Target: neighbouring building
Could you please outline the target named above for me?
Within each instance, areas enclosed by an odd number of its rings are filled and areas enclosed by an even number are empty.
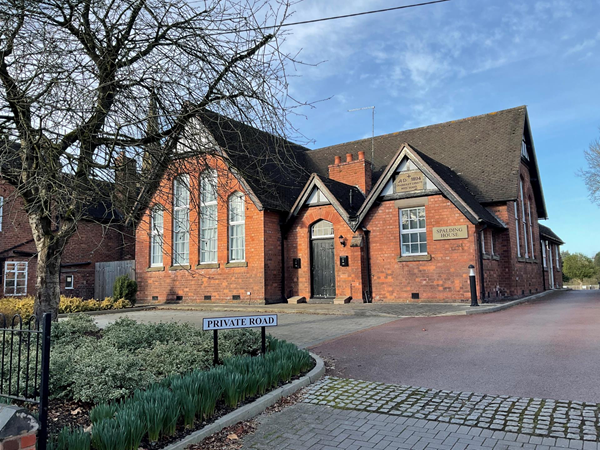
[[[88,208],[85,219],[79,222],[77,232],[70,239],[64,251],[61,264],[61,294],[88,299],[94,297],[95,271],[95,263],[112,261],[131,260],[135,257],[135,237],[131,228],[122,225],[118,213],[104,203],[99,203]],[[15,189],[5,181],[0,179],[0,275],[1,297],[35,295],[36,273],[37,266],[36,249],[27,215],[24,211],[22,201],[15,193]]]
[[[498,112],[336,145],[312,151],[211,112],[198,119],[202,142],[214,148],[214,155],[188,160],[163,177],[162,186],[136,232],[136,274],[139,287],[138,300],[148,302],[241,302],[322,301],[452,302],[470,300],[469,265],[475,266],[479,300],[486,301],[519,297],[562,286],[559,246],[564,242],[538,221],[548,217],[527,112],[524,106]],[[291,159],[282,162],[282,146]]]

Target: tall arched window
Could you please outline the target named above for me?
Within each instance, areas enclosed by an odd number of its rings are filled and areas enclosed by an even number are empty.
[[[213,170],[206,170],[201,177],[201,204],[200,208],[201,212],[200,225],[200,263],[217,263],[217,173]]]
[[[244,195],[239,192],[230,195],[228,208],[229,226],[229,262],[245,261],[245,218]]]
[[[150,265],[155,267],[163,265],[163,209],[161,205],[157,205],[152,209],[151,216],[151,248],[150,252],[151,256],[150,261]]]
[[[189,180],[189,175],[185,174],[178,176],[174,181],[173,194],[173,265],[185,265],[189,264],[189,203],[190,199]]]
[[[521,177],[520,182],[520,197],[522,213],[521,217],[522,219],[523,234],[525,254],[525,258],[529,257],[528,239],[527,234],[527,225],[526,212],[523,185],[523,180]]]

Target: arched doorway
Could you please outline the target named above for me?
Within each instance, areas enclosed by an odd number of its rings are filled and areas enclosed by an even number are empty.
[[[322,219],[311,227],[311,279],[312,297],[317,298],[333,298],[336,296],[335,273],[334,236],[334,232],[332,223]]]

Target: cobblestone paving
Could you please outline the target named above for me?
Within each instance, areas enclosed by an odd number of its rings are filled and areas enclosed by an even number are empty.
[[[242,449],[247,450],[354,450],[371,449],[394,450],[399,449],[434,450],[562,450],[566,448],[581,450],[599,450],[596,442],[558,438],[534,436],[427,420],[377,413],[369,413],[364,411],[344,410],[304,403],[300,403],[289,407],[278,413],[259,417],[259,425],[256,433],[242,438]]]
[[[449,391],[362,381],[329,377],[325,377],[311,388],[305,401],[312,404],[329,406],[340,409],[380,413],[393,416],[401,416],[492,430],[554,438],[581,439],[588,441],[597,441],[600,427],[599,411],[600,405],[595,403],[501,396]]]

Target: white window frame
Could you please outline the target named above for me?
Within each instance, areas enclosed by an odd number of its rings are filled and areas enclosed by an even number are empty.
[[[228,204],[228,224],[229,234],[228,244],[229,262],[245,262],[245,196],[240,192],[235,192],[229,197]],[[235,201],[239,201],[241,206],[240,211],[241,211],[241,215],[233,220],[232,208]],[[239,236],[234,236],[234,230],[242,230]],[[241,252],[241,258],[236,256],[236,252]],[[238,245],[241,240],[241,245],[235,246],[236,240],[237,240]]]
[[[559,252],[559,246],[557,245],[555,245],[556,263],[556,268],[559,272],[561,270]]]
[[[426,255],[428,254],[427,247],[426,224],[426,219],[425,207],[418,207],[414,208],[399,209],[400,235],[400,244],[401,256],[413,256]],[[419,221],[419,211],[423,210],[423,219],[425,223],[424,227],[411,228],[405,229],[403,223],[403,212],[410,214],[411,211],[417,211],[417,224]],[[409,237],[409,244],[403,244],[402,240],[403,236],[417,235],[417,242],[411,242]],[[419,252],[412,252],[410,248],[412,244],[416,244],[419,248]],[[426,252],[420,252],[422,243],[426,246]],[[425,240],[421,242],[421,233],[425,234]],[[409,251],[405,251],[404,245],[409,245]]]
[[[200,264],[215,263],[218,261],[218,224],[217,217],[218,213],[217,198],[217,182],[218,182],[216,170],[206,170],[201,174],[200,191],[201,202],[200,209],[200,255],[199,260]],[[207,188],[212,190],[214,195],[207,199],[206,192]]]
[[[547,245],[546,241],[542,240],[541,243],[542,249],[543,263],[543,267],[546,268],[547,268]]]
[[[491,253],[490,253],[492,256],[495,255],[494,244],[494,233],[492,229],[490,229],[490,249]]]
[[[163,256],[164,234],[164,208],[160,205],[155,205],[151,211],[151,230],[150,253],[150,267],[163,267]],[[160,226],[156,225],[158,215],[160,215]],[[156,255],[158,259],[154,259]]]
[[[533,234],[533,225],[531,213],[531,200],[528,200],[528,213],[530,242],[531,246],[531,259],[535,259],[534,243]]]
[[[9,296],[27,296],[28,271],[28,261],[5,261],[4,280],[4,295]],[[12,293],[7,292],[8,272],[15,272],[15,281],[14,292]],[[25,279],[24,288],[24,292],[20,293],[16,293],[17,287],[16,282],[18,278],[19,273],[24,274],[24,281]],[[24,264],[24,270],[18,270],[18,264]],[[9,265],[12,265],[13,263],[15,267],[15,270],[9,270]]]
[[[517,256],[521,258],[520,239],[520,231],[519,233],[520,224],[518,214],[518,202],[516,201],[514,202],[515,222],[516,230],[517,250]]]
[[[72,274],[67,274],[65,277],[65,289],[68,290],[73,290],[74,288],[74,275]],[[70,285],[68,282],[69,278],[71,280]]]
[[[481,249],[483,254],[486,254],[485,243],[485,229],[480,232],[481,245]]]
[[[523,232],[524,238],[525,258],[529,258],[529,251],[527,233],[527,225],[525,205],[524,199],[523,182],[520,178],[520,194],[521,198],[522,218]]]
[[[2,231],[3,219],[3,211],[4,201],[4,197],[0,196],[0,232]]]
[[[189,175],[183,174],[175,178],[173,185],[173,257],[172,266],[183,266],[189,264],[189,247],[190,225],[189,217],[190,207]],[[178,186],[181,185],[180,193],[184,195],[187,190],[187,202],[184,201],[179,204],[178,197]]]
[[[528,161],[529,161],[529,156],[526,142],[525,137],[523,137],[522,142],[521,152],[521,156]]]
[[[334,238],[334,231],[333,224],[326,220],[320,220],[311,226],[311,240],[323,239],[327,239]]]

